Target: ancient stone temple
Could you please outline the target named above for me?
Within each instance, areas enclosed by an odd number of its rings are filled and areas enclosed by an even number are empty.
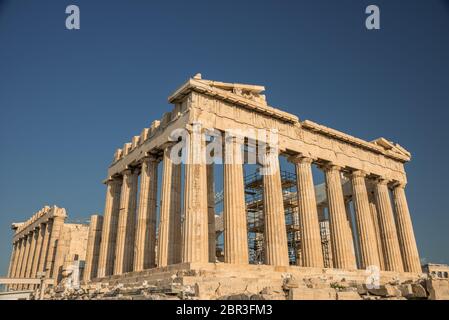
[[[248,253],[248,228],[243,167],[251,157],[260,168],[263,192],[263,237],[264,264],[279,267],[289,266],[284,203],[279,157],[284,157],[295,165],[297,226],[301,239],[299,243],[301,254],[296,263],[299,267],[325,268],[320,221],[327,220],[330,239],[331,269],[354,270],[377,266],[380,270],[402,273],[421,273],[421,266],[405,192],[407,180],[404,166],[411,158],[410,153],[399,145],[382,138],[369,142],[307,120],[302,122],[295,116],[268,105],[261,86],[227,83],[202,79],[199,73],[176,90],[168,99],[174,108],[115,152],[105,183],[107,187],[104,215],[92,220],[87,266],[89,279],[97,279],[184,263],[216,263],[215,194],[213,168],[218,157],[223,162],[223,204],[222,223],[224,264],[245,266],[250,264]],[[316,166],[325,174],[325,201],[318,203],[313,178],[312,166]],[[349,184],[354,220],[348,216],[348,204],[343,189],[344,182]],[[161,185],[158,185],[158,165],[163,165]],[[156,192],[160,188],[160,209]],[[172,155],[180,156],[182,161],[175,161]],[[323,218],[323,203],[327,218]]]
[[[211,299],[237,292],[250,292],[257,295],[267,295],[268,291],[280,293],[274,298],[309,299],[352,299],[375,292],[399,297],[402,291],[392,288],[368,292],[365,286],[360,293],[340,289],[361,284],[389,285],[393,283],[404,285],[403,298],[428,298],[421,283],[422,272],[405,190],[407,179],[404,166],[411,158],[410,153],[398,144],[383,138],[366,141],[274,108],[267,103],[263,86],[220,82],[202,79],[201,74],[196,74],[167,98],[174,107],[116,151],[107,172],[104,215],[92,215],[84,253],[85,265],[81,290],[69,293],[68,297],[89,298],[107,298],[119,292],[142,292],[153,286],[150,292],[160,291]],[[45,209],[26,223],[16,226],[10,272],[10,278],[35,277],[37,271],[45,270],[47,277],[58,283],[63,259],[59,252],[65,216],[65,210],[54,207]],[[427,290],[436,292],[433,296],[440,297],[435,285],[430,284]],[[292,168],[289,173],[280,168],[286,164]],[[315,184],[317,174],[324,178]],[[254,168],[254,173],[248,174],[247,168]]]
[[[13,246],[8,275],[9,278],[23,279],[30,279],[44,277],[47,279],[52,279],[52,283],[56,284],[61,280],[65,267],[71,265],[76,261],[84,261],[87,241],[88,225],[75,223],[66,223],[67,214],[65,209],[54,206],[45,206],[26,221],[21,223],[13,223],[12,227],[14,234],[12,242]],[[31,289],[37,285],[32,284],[14,284],[9,287],[10,290],[22,290]]]

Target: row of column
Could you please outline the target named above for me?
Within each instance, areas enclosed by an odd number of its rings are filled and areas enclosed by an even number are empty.
[[[55,264],[56,251],[61,232],[64,222],[65,217],[56,216],[47,221],[38,225],[35,229],[24,235],[13,243],[13,247],[8,276],[10,278],[37,278],[37,274],[44,271],[46,278],[52,278],[56,276],[55,270],[58,268]],[[13,285],[9,288],[15,290],[30,289],[35,285]]]
[[[388,184],[388,180],[380,179],[374,182],[375,205],[369,198],[366,186],[366,174],[361,171],[353,171],[351,175],[351,180],[360,255],[360,268],[364,269],[370,266],[377,266],[384,270],[392,271],[421,272],[420,262],[409,211],[403,185],[397,184],[393,186],[393,201],[395,210],[393,211]],[[302,233],[301,241],[302,259],[302,265],[312,267],[322,267],[323,263],[319,225],[316,210],[316,204],[311,166],[313,159],[298,156],[292,160],[296,165],[300,229]],[[351,238],[351,228],[348,219],[343,194],[341,178],[341,168],[334,165],[328,165],[323,167],[325,175],[326,188],[329,211],[329,216],[333,268],[352,269],[356,267],[356,261]],[[380,248],[378,247],[380,237]]]
[[[98,260],[90,277],[100,277],[164,266],[181,262],[215,262],[215,235],[213,194],[213,167],[206,164],[205,139],[192,137],[187,148],[184,184],[184,218],[181,231],[181,165],[172,163],[170,156],[170,147],[164,150],[158,242],[156,253],[157,169],[159,160],[154,155],[144,158],[140,168],[127,169],[121,178],[115,178],[108,181],[104,216],[102,227],[96,229],[101,235],[101,241],[97,244]],[[366,187],[365,174],[360,171],[354,171],[351,176],[362,269],[373,265],[382,266],[384,270],[420,272],[420,264],[403,185],[396,185],[393,190],[396,218],[396,224],[386,180],[379,180],[375,185],[375,209],[370,203]],[[232,137],[225,145],[223,222],[224,226],[224,263],[248,264],[247,230],[243,171],[242,149],[239,141]],[[265,163],[271,169],[263,175],[264,199],[264,239],[265,263],[270,265],[285,266],[289,265],[282,187],[278,155],[267,157]],[[297,176],[298,206],[301,235],[301,266],[324,267],[320,231],[311,166],[314,160],[301,156],[290,158],[295,163]],[[329,209],[333,268],[352,269],[357,267],[342,189],[341,168],[328,164],[324,168]],[[376,227],[381,232],[381,249],[377,246]],[[374,208],[379,219],[377,225],[372,218]],[[137,197],[139,172],[141,176],[139,197]]]

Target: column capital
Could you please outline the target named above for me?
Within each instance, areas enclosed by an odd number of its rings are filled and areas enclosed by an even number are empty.
[[[380,185],[384,185],[388,186],[388,185],[391,181],[388,179],[384,177],[377,177],[375,180],[376,183]]]
[[[142,163],[146,162],[148,164],[152,162],[154,163],[158,163],[160,159],[159,158],[157,155],[149,153],[147,153],[142,159]],[[171,148],[171,146],[169,146],[165,148],[164,151]]]
[[[353,177],[359,177],[364,178],[368,175],[367,174],[365,171],[361,170],[355,170],[351,172],[350,176]]]
[[[292,163],[297,164],[301,163],[312,164],[315,160],[316,162],[316,158],[314,158],[302,155],[303,154],[297,154],[299,155],[295,155],[288,157],[288,161]]]
[[[342,169],[342,167],[331,162],[326,164],[325,164],[321,166],[320,166],[323,170],[328,171],[339,171],[339,173]]]
[[[392,187],[395,188],[404,189],[406,188],[406,184],[408,184],[404,182],[394,181],[392,183]]]

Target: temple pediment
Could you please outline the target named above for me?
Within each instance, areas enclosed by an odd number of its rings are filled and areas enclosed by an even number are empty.
[[[370,142],[372,143],[383,148],[386,151],[392,152],[393,153],[402,155],[410,158],[411,157],[411,153],[404,148],[398,144],[390,141],[382,137]]]

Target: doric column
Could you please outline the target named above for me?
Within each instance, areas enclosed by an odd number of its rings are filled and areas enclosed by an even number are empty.
[[[301,253],[302,261],[301,266],[306,267],[324,267],[320,230],[317,208],[314,184],[313,182],[312,167],[313,159],[301,156],[297,156],[290,159],[295,165],[297,180],[297,197],[299,216],[299,226],[301,234]]]
[[[17,242],[13,242],[13,245],[10,260],[7,277],[10,278],[12,277],[12,275],[14,268],[14,264],[17,256],[18,248],[18,244]]]
[[[370,204],[370,210],[371,216],[373,223],[374,228],[376,237],[376,242],[378,253],[380,266],[380,270],[385,270],[384,257],[384,255],[382,247],[381,230],[380,230],[378,214],[377,210],[375,197],[373,192],[370,192],[368,196]]]
[[[225,161],[223,165],[224,171],[223,176],[224,194],[223,215],[224,237],[224,262],[236,264],[248,264],[248,246],[247,239],[248,235],[247,228],[246,210],[244,188],[242,146],[237,137],[227,137],[225,143]],[[215,240],[215,229],[212,234]]]
[[[144,158],[142,163],[140,185],[139,201],[135,244],[134,267],[134,271],[140,271],[146,269],[153,268],[155,264],[156,220],[157,208],[157,181],[158,159],[152,156]]]
[[[184,205],[183,239],[182,258],[182,262],[209,262],[208,236],[208,221],[207,198],[207,183],[205,141],[204,133],[198,124],[194,124],[188,136],[186,155],[187,161],[185,165]]]
[[[385,270],[392,271],[403,272],[403,267],[399,245],[390,198],[388,187],[388,181],[380,178],[375,185],[375,195],[378,208],[379,220],[379,224],[382,236],[382,245],[384,253]]]
[[[12,268],[10,277],[13,278],[17,277],[16,276],[17,271],[19,263],[20,258],[21,244],[21,239],[17,239],[15,243],[16,251],[15,257],[13,262],[13,266]]]
[[[21,270],[23,263],[23,258],[25,250],[26,240],[26,238],[25,237],[21,237],[19,241],[19,254],[18,258],[17,263],[14,274],[14,278],[21,278]],[[18,288],[18,285],[14,285],[15,288]]]
[[[13,242],[13,246],[9,265],[7,277],[10,278],[12,278],[16,261],[17,261],[18,253],[18,242]],[[7,291],[9,291],[14,286],[12,285],[6,285]]]
[[[46,272],[46,261],[48,253],[50,237],[51,236],[52,224],[52,220],[48,220],[45,224],[41,225],[41,233],[43,230],[44,234],[44,235],[42,243],[42,247],[40,256],[38,266],[37,272]]]
[[[55,264],[58,242],[60,241],[62,229],[64,224],[65,216],[54,216],[51,231],[49,242],[49,247],[46,259],[46,278],[56,278],[58,275],[58,269],[55,273]]]
[[[113,274],[115,251],[116,247],[117,231],[120,203],[120,195],[122,182],[121,179],[111,179],[107,181],[107,189],[103,219],[102,235],[101,240],[99,258],[97,277],[100,278],[111,275]]]
[[[263,185],[264,233],[265,263],[269,265],[284,266],[289,266],[288,248],[286,231],[284,205],[279,163],[278,153],[271,152],[265,155],[264,161],[265,167],[262,173],[263,177]]]
[[[216,245],[215,222],[215,199],[214,176],[214,164],[207,164],[207,187],[208,219],[208,233],[209,247],[208,245],[209,251],[209,262],[216,262]]]
[[[97,273],[99,253],[100,247],[102,226],[103,222],[103,216],[96,215],[92,215],[90,222],[87,242],[86,251],[85,263],[84,276],[83,280],[88,281],[96,277]]]
[[[38,270],[42,248],[43,239],[45,234],[45,226],[41,223],[37,229],[36,228],[37,237],[34,256],[32,272],[31,273],[31,277],[36,279]]]
[[[181,214],[181,164],[173,164],[172,169],[172,178],[171,199],[169,233],[169,249],[168,264],[176,264],[181,262],[181,254],[182,248],[181,241],[182,243]]]
[[[172,161],[170,157],[171,148],[167,148],[164,150],[163,163],[163,170],[161,196],[161,202],[160,217],[158,233],[158,241],[157,266],[160,267],[167,266],[169,261],[168,262],[169,252],[170,225],[171,223],[170,218],[170,214],[172,202],[172,198],[171,194],[172,190],[172,183],[173,165]]]
[[[421,273],[422,271],[412,223],[408,206],[405,193],[405,184],[397,184],[393,189],[393,198],[395,207],[397,227],[397,230],[404,268],[405,272],[412,272]]]
[[[380,267],[375,231],[371,215],[365,179],[366,174],[361,171],[354,171],[351,176],[352,189],[353,193],[353,201],[356,215],[356,219],[358,234],[360,253],[360,268],[365,269],[370,266],[375,266]]]
[[[352,218],[351,201],[351,199],[345,199],[345,204],[347,221],[348,233],[350,236],[351,242],[350,246],[352,254],[354,254],[356,262],[356,264],[357,268],[360,264],[360,256],[357,244],[357,227]]]
[[[119,218],[117,232],[116,256],[115,259],[114,274],[120,274],[132,271],[134,249],[135,231],[136,209],[137,195],[138,171],[136,170],[126,169],[123,175],[123,181],[121,193]]]
[[[327,198],[329,206],[330,226],[332,252],[332,256],[334,268],[345,269],[356,269],[356,262],[354,253],[351,247],[351,235],[349,234],[349,230],[342,188],[340,167],[333,165],[324,167],[326,184]]]
[[[27,260],[27,265],[25,273],[25,278],[29,278],[31,277],[31,273],[32,271],[34,258],[36,246],[37,234],[36,230],[34,230],[30,232],[30,239],[31,237],[30,247]],[[25,287],[28,287],[28,285],[25,285]]]
[[[23,255],[22,264],[22,268],[20,271],[20,277],[22,278],[26,278],[28,273],[29,266],[28,262],[30,254],[30,250],[33,237],[31,233],[30,233],[26,235],[25,252]],[[23,289],[26,285],[21,285],[20,287]]]

